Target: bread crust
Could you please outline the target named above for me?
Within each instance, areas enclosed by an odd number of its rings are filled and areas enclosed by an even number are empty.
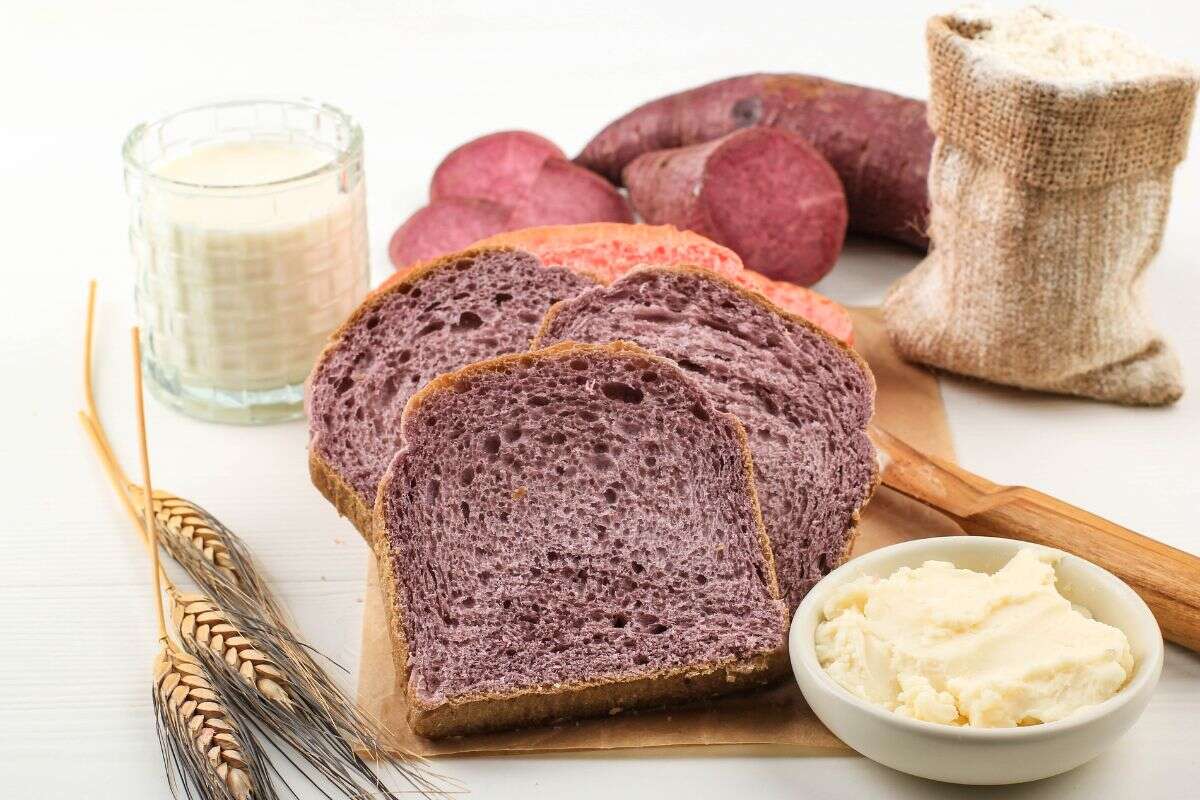
[[[719,274],[704,268],[691,265],[664,266],[659,264],[633,268],[617,281],[634,274],[682,274],[696,276],[722,285],[771,312],[818,335],[847,355],[861,368],[870,382],[873,412],[877,385],[870,367],[860,354],[849,345],[803,317],[778,306],[759,292],[736,283]],[[858,537],[862,511],[873,497],[881,481],[881,471],[877,457],[871,482],[861,501],[852,513],[845,544],[835,567],[845,563],[849,558],[854,545]],[[572,298],[555,303],[547,311],[531,344],[531,350],[539,349],[552,322]]]
[[[525,252],[509,246],[488,246],[472,248],[444,256],[417,266],[371,293],[330,336],[306,381],[307,386],[335,350],[347,332],[384,302],[391,294],[408,292],[414,285],[438,270],[449,268],[466,258],[473,258],[487,254],[511,252]],[[373,543],[373,515],[374,497],[367,503],[320,454],[320,436],[311,439],[308,448],[310,477],[314,485],[337,510],[340,515],[349,519],[369,545]],[[599,284],[599,279],[590,273],[576,272],[582,276]]]
[[[374,543],[392,639],[394,667],[407,698],[409,723],[415,732],[430,739],[543,724],[562,719],[608,715],[628,710],[680,704],[766,685],[782,677],[788,670],[786,643],[788,620],[779,589],[773,557],[755,490],[753,465],[744,428],[732,414],[718,414],[733,426],[738,440],[760,548],[765,564],[768,590],[772,598],[780,603],[780,647],[744,660],[730,659],[646,673],[610,676],[560,685],[529,687],[504,693],[490,692],[469,693],[431,704],[412,693],[404,621],[406,614],[386,534],[386,502],[396,460],[382,479],[373,511]],[[538,351],[506,355],[469,365],[436,378],[407,401],[401,425],[434,393],[452,391],[456,385],[472,376],[533,359],[568,358],[580,353],[634,354],[677,372],[685,381],[689,380],[673,362],[630,342],[619,341],[603,345],[564,342]]]

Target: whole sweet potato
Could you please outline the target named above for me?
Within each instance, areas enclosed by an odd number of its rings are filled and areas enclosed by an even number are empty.
[[[769,277],[811,286],[832,268],[841,250],[847,226],[847,204],[839,178],[827,161],[801,137],[780,129],[750,127],[703,144],[645,153],[627,165],[622,173],[633,207],[648,224],[670,224],[692,230],[735,251],[745,263]]]
[[[575,161],[619,183],[624,167],[645,152],[708,142],[741,128],[760,126],[780,128],[801,135],[829,161],[843,183],[849,209],[849,229],[854,232],[883,236],[924,249],[929,244],[925,234],[928,211],[927,177],[934,138],[925,121],[925,103],[882,91],[799,74],[755,74],[726,79],[647,103],[610,124],[590,141]]]

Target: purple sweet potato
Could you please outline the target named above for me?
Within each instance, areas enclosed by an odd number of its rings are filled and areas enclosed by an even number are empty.
[[[633,206],[647,223],[675,225],[696,232],[735,251],[747,266],[773,279],[811,286],[832,268],[841,250],[847,226],[847,204],[839,178],[827,161],[801,137],[778,129],[752,127],[703,144],[645,153],[628,164],[622,173]]]
[[[478,240],[509,229],[507,222],[511,212],[508,208],[485,199],[451,197],[434,201],[418,210],[397,229],[389,244],[389,255],[392,262],[399,266],[421,261],[459,250]]]
[[[451,197],[471,197],[484,199],[511,207],[515,197],[523,197],[536,180],[543,163],[549,158],[566,159],[557,145],[538,135],[527,131],[502,131],[483,136],[461,145],[444,158],[434,173],[430,187],[430,200],[436,201]]]
[[[603,178],[562,158],[548,158],[543,162],[536,178],[523,197],[510,199],[515,200],[506,230],[514,230],[528,227],[596,222],[633,222],[632,214],[624,197]]]
[[[848,204],[850,231],[891,238],[923,249],[929,244],[925,233],[928,211],[927,176],[934,138],[925,121],[925,103],[890,93],[799,74],[756,74],[726,79],[647,103],[609,125],[590,141],[575,161],[619,183],[623,168],[642,153],[707,142],[741,128],[760,126],[780,128],[802,136],[826,158],[842,180]]]

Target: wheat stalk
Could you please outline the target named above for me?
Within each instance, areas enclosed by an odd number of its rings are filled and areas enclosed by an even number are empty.
[[[158,584],[165,584],[174,629],[190,656],[167,644],[193,670],[201,670],[208,689],[224,699],[224,709],[287,744],[347,798],[395,797],[354,749],[360,746],[370,757],[387,762],[420,795],[447,795],[454,783],[429,771],[423,760],[396,747],[382,726],[359,709],[312,658],[312,651],[293,634],[281,607],[241,539],[199,505],[167,492],[151,489],[149,495],[125,476],[99,420],[92,387],[91,354],[95,283],[89,292],[84,377],[88,411],[78,414],[117,494],[150,549],[155,566],[156,598],[162,599]],[[193,788],[204,788],[202,763],[174,737],[163,737],[164,752],[171,751],[175,770]],[[158,544],[162,545],[206,593],[182,593],[157,565]],[[151,487],[141,402],[140,363],[135,363],[144,486]],[[254,797],[274,797],[269,777],[253,764]],[[246,755],[257,753],[253,735],[243,736]],[[161,602],[157,606],[161,632],[166,642]],[[138,520],[135,502],[144,508],[144,528]],[[173,732],[170,713],[159,729]],[[310,782],[318,782],[280,750]],[[174,789],[174,777],[168,761],[168,774]]]
[[[275,796],[271,783],[261,774],[260,761],[253,739],[240,739],[238,726],[223,699],[223,694],[210,680],[211,671],[176,648],[168,634],[162,603],[162,587],[165,577],[160,564],[151,498],[152,488],[145,419],[139,331],[136,327],[131,331],[135,397],[141,469],[144,487],[143,536],[151,556],[153,603],[161,648],[153,670],[153,697],[161,743],[174,757],[168,764],[167,775],[173,794],[178,795],[176,777],[180,778],[189,798],[194,788],[207,800],[249,800],[252,796],[266,800]],[[94,283],[89,294],[89,327],[87,343],[90,347]],[[131,516],[136,520],[134,509],[130,505]]]

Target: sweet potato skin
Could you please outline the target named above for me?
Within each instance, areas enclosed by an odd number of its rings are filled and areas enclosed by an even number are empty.
[[[847,225],[847,205],[841,182],[829,163],[801,137],[780,129],[758,127],[739,130],[711,142],[642,154],[625,167],[622,175],[633,206],[648,224],[671,224],[691,230],[735,251],[747,265],[771,278],[809,285],[823,277],[835,264],[842,247]]]
[[[741,128],[760,126],[776,127],[798,134],[814,146],[834,168],[843,183],[849,208],[850,231],[889,238],[923,249],[929,245],[925,233],[928,214],[927,177],[934,138],[925,121],[925,103],[883,91],[800,74],[755,74],[730,78],[652,101],[617,119],[593,138],[575,160],[619,184],[623,168],[641,153],[707,142]]]

